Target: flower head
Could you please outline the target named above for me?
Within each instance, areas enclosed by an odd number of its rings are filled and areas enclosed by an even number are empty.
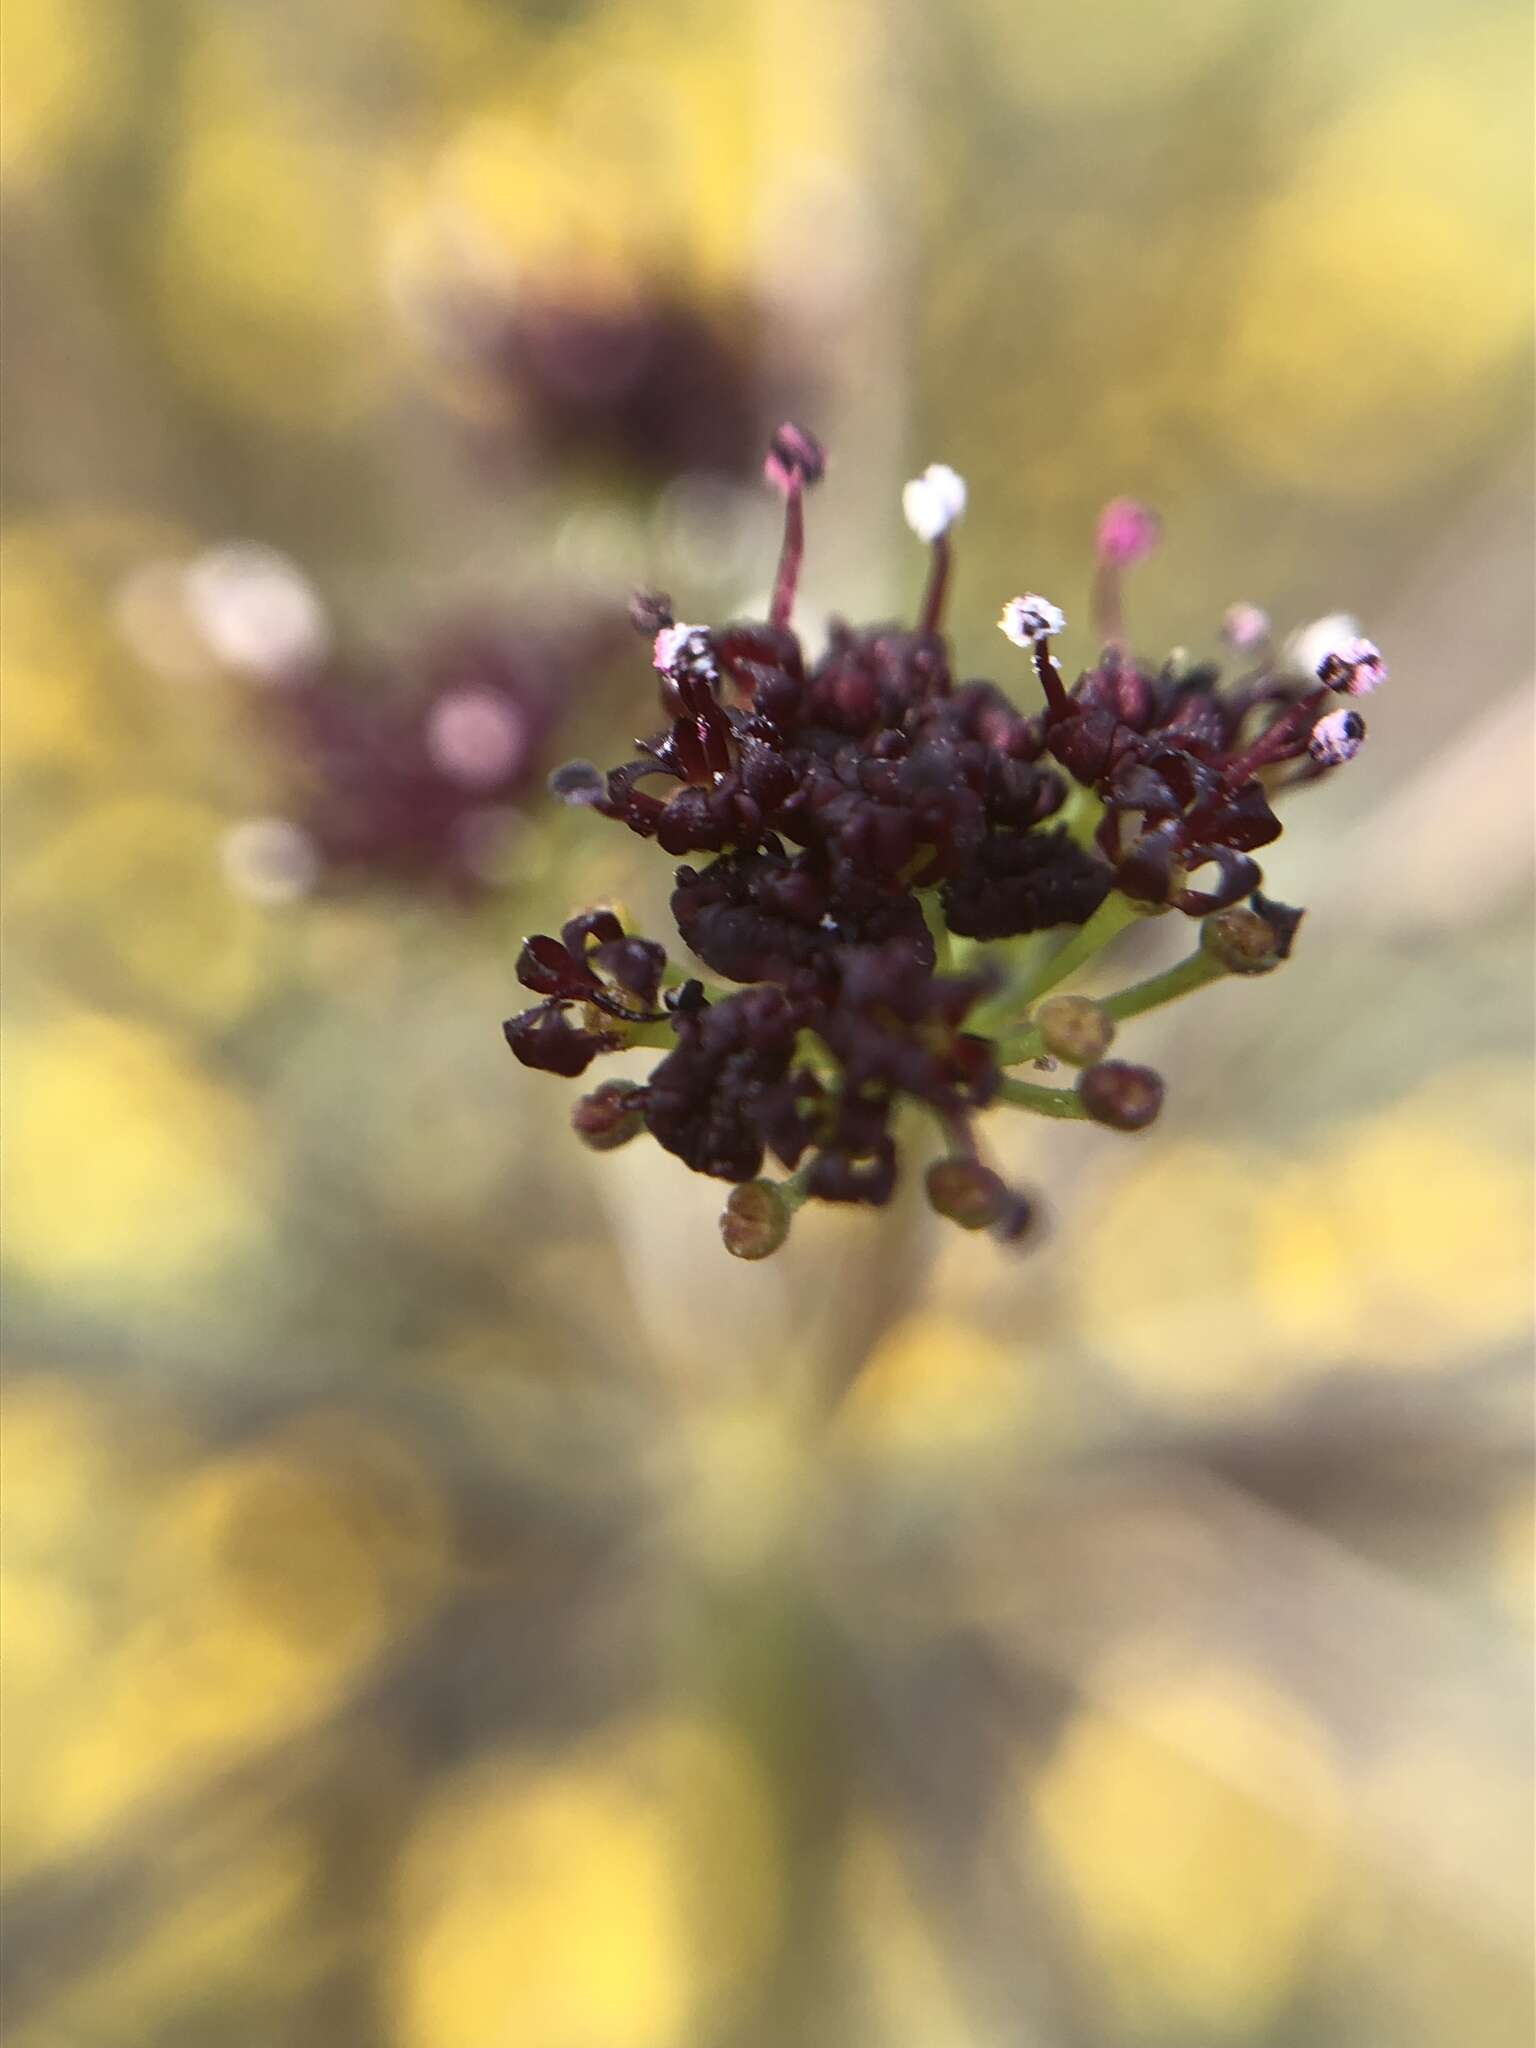
[[[619,1142],[642,1130],[692,1170],[734,1184],[721,1232],[738,1257],[771,1253],[807,1200],[883,1206],[904,1170],[902,1105],[922,1104],[945,1143],[925,1175],[931,1207],[950,1220],[1016,1242],[1038,1211],[982,1157],[979,1123],[997,1105],[1141,1131],[1159,1114],[1164,1086],[1152,1069],[1105,1057],[1119,1022],[1166,998],[1155,983],[1093,1002],[1072,993],[1034,1002],[1144,911],[1171,909],[1201,920],[1207,942],[1168,977],[1167,998],[1222,975],[1266,973],[1286,959],[1302,914],[1264,899],[1256,854],[1282,831],[1271,796],[1344,760],[1358,742],[1359,714],[1329,710],[1333,689],[1259,667],[1234,688],[1183,658],[1146,665],[1117,640],[1069,687],[1048,646],[1066,623],[1056,606],[1033,593],[1009,600],[1000,626],[1029,656],[1039,699],[1024,709],[990,681],[956,681],[941,623],[949,539],[964,487],[937,465],[907,488],[908,519],[935,547],[917,627],[836,624],[814,660],[792,627],[806,490],[824,468],[819,444],[791,423],[774,435],[767,475],[785,499],[785,538],[768,619],[682,626],[666,600],[645,598],[631,615],[652,641],[664,723],[606,775],[585,761],[558,771],[551,788],[677,857],[669,908],[678,939],[712,983],[670,966],[661,945],[626,932],[612,911],[594,911],[526,942],[516,972],[539,1001],[504,1027],[524,1064],[576,1075],[609,1050],[649,1045],[662,1055],[644,1082],[585,1097],[576,1121],[589,1142]],[[1031,972],[1007,942],[1043,930],[1061,935],[1050,960]],[[1081,1068],[1075,1086],[1045,1087],[1021,1077],[1052,1055]],[[1145,529],[1100,552],[1099,577],[1118,572],[1146,541]]]

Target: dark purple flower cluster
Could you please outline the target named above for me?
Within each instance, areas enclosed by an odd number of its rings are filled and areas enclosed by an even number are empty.
[[[650,476],[667,477],[689,469],[741,476],[751,460],[756,412],[751,320],[743,315],[712,315],[664,286],[609,300],[567,288],[500,296],[485,289],[450,288],[431,310],[431,328],[441,354],[475,381],[480,427],[511,429],[520,440],[532,435],[551,456],[597,454]]]
[[[328,892],[381,884],[472,897],[490,885],[517,804],[537,782],[541,756],[576,661],[592,659],[611,628],[589,630],[580,648],[537,639],[520,626],[470,617],[435,627],[409,655],[324,651],[267,674],[257,704],[269,753],[283,778],[282,815],[236,827],[229,844],[251,869],[244,882],[240,859],[226,860],[236,884],[264,893],[263,852],[302,866],[309,887]]]
[[[804,430],[787,425],[773,439],[766,474],[786,500],[786,531],[768,619],[709,628],[681,623],[660,595],[635,600],[634,622],[651,637],[665,724],[609,773],[576,761],[551,778],[555,792],[690,860],[676,870],[671,914],[687,952],[735,993],[680,975],[655,1008],[666,970],[660,947],[625,935],[610,912],[526,943],[518,977],[544,1000],[505,1026],[513,1050],[527,1065],[578,1073],[599,1053],[642,1042],[670,1047],[645,1084],[586,1100],[579,1127],[645,1129],[696,1171],[766,1190],[728,1211],[727,1243],[751,1257],[752,1219],[770,1216],[764,1249],[783,1237],[776,1209],[809,1198],[883,1205],[897,1184],[898,1111],[913,1103],[929,1112],[949,1152],[928,1193],[943,1214],[1017,1237],[1030,1210],[978,1157],[974,1114],[998,1099],[1135,1130],[1153,1119],[1163,1096],[1157,1076],[1115,1060],[1089,1063],[1076,1091],[1040,1088],[1006,1076],[1028,1004],[1057,978],[1047,960],[1021,976],[1018,947],[979,945],[1060,932],[1062,965],[1102,927],[1107,938],[1139,909],[1253,920],[1252,949],[1272,964],[1288,949],[1257,908],[1233,912],[1262,879],[1252,855],[1280,833],[1268,791],[1343,758],[1322,709],[1339,689],[1359,691],[1368,642],[1329,657],[1347,668],[1306,683],[1263,666],[1230,690],[1212,668],[1148,667],[1131,659],[1119,637],[1119,577],[1156,534],[1148,515],[1122,501],[1101,533],[1096,603],[1105,652],[1069,690],[1050,650],[1063,618],[1042,598],[1012,599],[999,623],[1031,656],[1044,705],[1026,712],[992,681],[956,679],[941,625],[953,527],[966,497],[959,477],[937,465],[906,489],[907,520],[934,551],[918,625],[832,626],[825,650],[812,659],[789,624],[803,549],[803,497],[822,475],[823,452]],[[1198,975],[1222,971],[1219,948],[1204,948]],[[771,1157],[789,1178],[760,1181]],[[1113,1005],[1093,1042],[1108,1046]]]

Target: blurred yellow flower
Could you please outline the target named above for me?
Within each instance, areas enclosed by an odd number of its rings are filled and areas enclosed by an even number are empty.
[[[18,186],[47,176],[123,109],[125,80],[133,75],[126,61],[126,9],[94,5],[91,0],[8,0],[0,21],[0,179]]]
[[[262,1243],[270,1161],[256,1115],[233,1092],[198,1071],[168,1037],[142,1026],[76,1011],[50,1020],[16,1024],[9,1035],[5,1169],[7,1254],[15,1269],[41,1284],[70,1289],[79,1297],[190,1306],[186,1293]]]
[[[124,1541],[107,1642],[94,1656],[95,1680],[54,1731],[41,1731],[32,1769],[45,1795],[29,1817],[31,1854],[78,1849],[148,1797],[188,1792],[256,1747],[281,1739],[332,1711],[347,1684],[424,1609],[447,1569],[442,1506],[413,1459],[389,1438],[347,1420],[311,1416],[255,1447],[195,1468],[159,1502],[141,1497]],[[86,1567],[79,1551],[60,1566],[65,1585],[81,1581]],[[85,1517],[78,1536],[84,1544],[93,1524]]]
[[[693,2026],[714,2001],[740,1989],[766,1955],[778,1914],[775,1847],[763,1788],[750,1753],[724,1730],[685,1720],[660,1720],[546,1762],[512,1755],[470,1773],[440,1794],[405,1858],[400,1893],[399,1963],[402,2039],[412,2048],[571,2048],[666,2048],[693,2038]]]
[[[1007,1347],[965,1321],[931,1313],[913,1313],[879,1340],[865,1361],[839,1416],[839,1430],[850,1446],[902,1460],[940,1465],[991,1446],[1002,1456],[1011,1456],[1020,1429],[1027,1428],[1037,1402],[1038,1384],[1033,1361],[1023,1347]]]
[[[123,659],[105,624],[98,590],[75,560],[66,535],[42,522],[8,522],[0,549],[0,615],[3,619],[5,718],[1,761],[8,786],[27,776],[45,782],[55,805],[60,789],[86,778],[106,777],[120,763],[129,728],[120,694],[112,689],[114,670]]]
[[[1174,1405],[1204,1407],[1266,1399],[1323,1371],[1370,1366],[1391,1371],[1456,1367],[1501,1344],[1522,1342],[1531,1328],[1530,1247],[1536,1196],[1530,1162],[1518,1144],[1527,1119],[1511,1097],[1511,1077],[1487,1069],[1459,1070],[1289,1157],[1166,1144],[1129,1167],[1101,1194],[1074,1278],[1079,1323],[1085,1338],[1144,1393]]]
[[[981,2048],[995,2037],[975,2033],[928,1916],[918,1899],[903,1860],[899,1836],[867,1816],[852,1826],[843,1857],[841,1906],[853,1960],[867,1989],[866,1996],[879,2018],[879,2041],[887,2048]]]
[[[219,871],[218,848],[226,820],[210,806],[145,794],[112,799],[64,824],[34,857],[17,865],[8,897],[12,939],[26,942],[33,958],[113,999],[171,1009],[193,1022],[216,1023],[234,1018],[257,996],[270,996],[277,981],[284,931],[272,914],[234,894]]]
[[[1127,1163],[1091,1200],[1091,1220],[1070,1278],[1076,1322],[1083,1338],[1143,1392],[1194,1409],[1270,1398],[1282,1378],[1271,1333],[1253,1310],[1250,1292],[1253,1253],[1266,1167],[1253,1155],[1165,1139]]]
[[[1133,2033],[1203,2027],[1243,2038],[1260,2030],[1282,2004],[1325,1911],[1333,1875],[1338,1786],[1320,1731],[1293,1705],[1242,1667],[1213,1664],[1198,1671],[1158,1668],[1154,1653],[1139,1670],[1139,1652],[1107,1683],[1106,1706],[1085,1708],[1073,1721],[1045,1775],[1030,1790],[1031,1808],[1071,1896],[1110,2008]]]
[[[1295,157],[1295,177],[1259,213],[1245,236],[1231,319],[1215,353],[1210,396],[1244,461],[1297,485],[1325,475],[1330,494],[1378,499],[1387,483],[1435,472],[1463,445],[1471,422],[1497,418],[1500,379],[1528,344],[1528,226],[1499,201],[1522,178],[1528,149],[1488,114],[1499,103],[1500,65],[1526,66],[1527,30],[1519,25],[1520,46],[1473,48],[1472,76],[1456,91],[1437,64],[1408,60],[1363,89],[1355,85],[1336,120]],[[1488,155],[1502,140],[1512,177],[1505,187]],[[1459,169],[1478,166],[1469,191],[1454,189]]]
[[[1354,1258],[1353,1280],[1361,1303],[1362,1347],[1373,1361],[1410,1368],[1462,1362],[1483,1347],[1522,1339],[1532,1319],[1531,1262],[1533,1195],[1530,1158],[1468,1135],[1454,1122],[1424,1115],[1411,1099],[1332,1145],[1319,1167],[1319,1196],[1326,1189]]]
[[[191,386],[261,418],[334,430],[377,397],[387,371],[387,326],[371,272],[359,253],[366,245],[372,163],[364,151],[347,147],[322,106],[307,106],[256,31],[227,10],[208,10],[189,19],[190,49],[183,76],[176,173],[160,226],[159,263],[166,346]]]

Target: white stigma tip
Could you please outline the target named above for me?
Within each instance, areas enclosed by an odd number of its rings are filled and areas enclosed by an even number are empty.
[[[906,523],[919,540],[930,544],[943,536],[962,517],[967,501],[967,487],[956,471],[944,464],[930,464],[921,476],[907,482],[902,492],[902,506]]]
[[[1359,752],[1365,737],[1365,722],[1358,711],[1346,708],[1326,714],[1315,726],[1309,741],[1309,752],[1312,759],[1320,765],[1330,767],[1340,765],[1352,759]]]
[[[999,628],[1012,643],[1021,647],[1030,646],[1043,639],[1054,637],[1064,630],[1066,623],[1065,615],[1050,602],[1035,594],[1026,594],[1010,600],[1005,604],[998,622]]]
[[[707,628],[677,622],[658,631],[653,642],[653,667],[665,674],[674,674],[680,663],[687,664],[707,650]]]
[[[256,543],[236,542],[203,551],[186,569],[183,581],[184,604],[195,628],[213,655],[226,666],[261,680],[281,682],[325,659],[330,647],[330,629],[321,600],[297,566],[277,551]]]
[[[1316,670],[1319,680],[1333,689],[1353,695],[1370,694],[1386,682],[1388,671],[1376,643],[1353,635],[1327,650],[1318,662]]]

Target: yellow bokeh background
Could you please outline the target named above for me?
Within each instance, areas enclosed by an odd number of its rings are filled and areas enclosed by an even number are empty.
[[[1530,2031],[1532,1530],[1531,614],[1532,26],[1524,6],[1187,0],[1165,7],[459,0],[248,8],[227,0],[8,0],[0,24],[0,209],[7,322],[0,558],[6,1384],[0,1396],[4,2003],[16,2048],[1015,2048],[1520,2048]],[[664,917],[665,862],[528,792],[495,890],[471,903],[382,880],[287,902],[234,887],[226,836],[293,794],[259,724],[263,685],[193,630],[186,566],[233,542],[281,551],[347,649],[414,647],[424,626],[491,607],[543,629],[654,579],[693,617],[759,600],[774,544],[741,451],[680,478],[601,425],[571,449],[544,443],[539,401],[468,364],[449,313],[461,302],[619,319],[677,306],[731,356],[751,419],[803,414],[833,450],[811,517],[806,614],[910,609],[922,574],[896,510],[902,478],[940,458],[969,479],[952,626],[966,671],[993,673],[998,600],[1026,584],[1083,618],[1095,509],[1124,490],[1161,508],[1167,543],[1131,588],[1137,642],[1209,652],[1229,602],[1262,601],[1283,631],[1346,607],[1383,643],[1394,673],[1351,774],[1298,795],[1265,872],[1309,916],[1288,968],[1125,1028],[1170,1084],[1157,1131],[999,1130],[1003,1163],[1046,1194],[1050,1231],[1024,1255],[949,1231],[905,1197],[883,1216],[805,1213],[779,1259],[737,1266],[717,1249],[718,1192],[641,1146],[599,1159],[570,1142],[565,1088],[514,1066],[500,1040],[519,938],[600,899]],[[547,751],[616,759],[646,721],[644,661],[581,658]],[[1161,925],[1125,941],[1126,979],[1177,943]]]

